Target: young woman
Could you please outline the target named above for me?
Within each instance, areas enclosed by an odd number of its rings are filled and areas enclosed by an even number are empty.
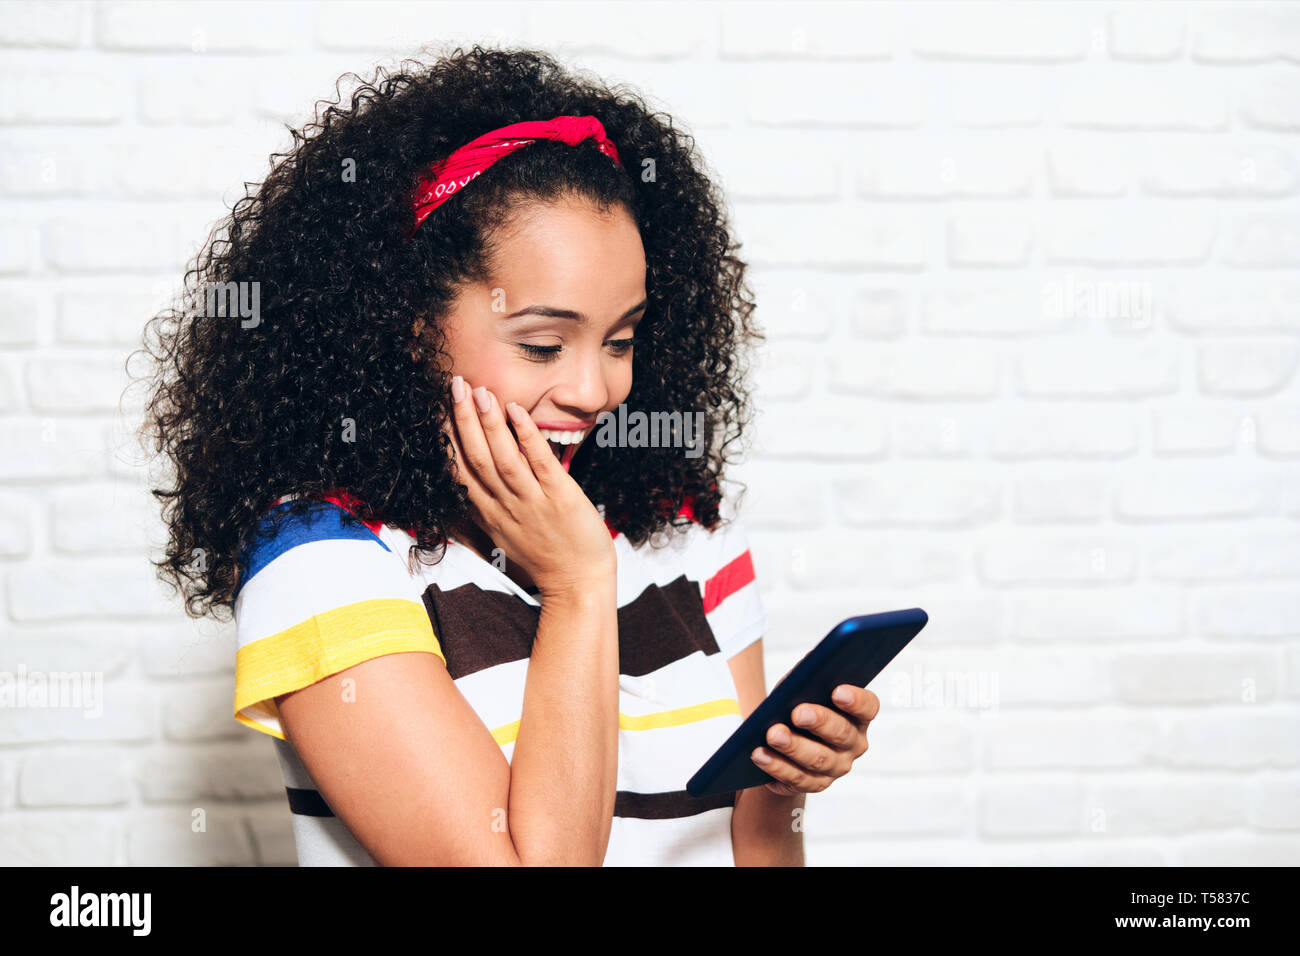
[[[635,97],[565,72],[545,53],[475,48],[378,76],[299,133],[256,192],[241,200],[187,275],[184,304],[153,319],[150,349],[158,363],[149,415],[156,446],[171,462],[174,480],[159,490],[171,536],[161,572],[183,590],[190,614],[233,612],[238,632],[234,717],[277,740],[301,864],[583,864],[587,865],[802,864],[802,795],[824,789],[863,753],[876,695],[850,686],[837,709],[806,705],[809,737],[775,726],[755,756],[774,782],[720,798],[692,799],[684,783],[765,695],[761,638],[767,626],[735,501],[718,490],[748,412],[743,351],[759,334],[717,193],[687,137]],[[608,427],[641,417],[673,428]]]

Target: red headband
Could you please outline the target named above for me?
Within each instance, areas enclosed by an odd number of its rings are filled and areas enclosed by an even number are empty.
[[[498,159],[540,139],[554,140],[574,146],[587,139],[594,139],[601,150],[622,168],[617,149],[606,136],[603,126],[594,116],[558,116],[548,121],[526,121],[505,126],[480,136],[431,166],[429,172],[416,188],[413,201],[416,218],[413,232],[430,213],[476,177]]]

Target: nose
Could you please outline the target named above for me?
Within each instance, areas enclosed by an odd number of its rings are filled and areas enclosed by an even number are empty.
[[[560,369],[550,392],[551,400],[557,405],[585,418],[592,417],[607,405],[611,393],[610,384],[606,379],[607,370],[603,367],[600,355],[586,357],[575,357]]]

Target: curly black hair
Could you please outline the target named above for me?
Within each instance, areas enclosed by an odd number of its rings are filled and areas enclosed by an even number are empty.
[[[703,411],[705,452],[694,459],[662,448],[620,449],[585,442],[570,471],[593,503],[604,503],[606,520],[637,545],[658,531],[690,523],[677,515],[689,499],[697,522],[717,526],[723,471],[750,415],[744,348],[762,335],[751,319],[755,304],[728,230],[723,199],[704,171],[693,139],[623,86],[611,88],[539,51],[474,47],[438,54],[432,63],[410,58],[358,81],[346,106],[336,82],[334,101],[322,100],[287,152],[272,153],[266,180],[250,184],[190,264],[176,302],[149,320],[145,337],[149,392],[142,435],[167,464],[165,486],[154,488],[170,535],[158,575],[183,593],[186,613],[198,617],[232,605],[243,553],[264,514],[281,496],[311,497],[342,489],[361,503],[359,517],[410,530],[418,560],[440,559],[449,531],[471,513],[465,489],[455,481],[442,424],[451,418],[450,369],[440,323],[462,283],[488,280],[493,233],[523,204],[573,196],[626,210],[640,229],[647,262],[647,310],[638,331],[628,409]],[[574,147],[543,140],[498,159],[466,190],[433,211],[411,238],[413,187],[432,163],[485,132],[512,123],[562,115],[595,115],[620,153],[621,170],[587,140]],[[230,283],[258,283],[258,319],[209,314],[206,291]],[[343,419],[354,422],[356,440],[344,441]]]

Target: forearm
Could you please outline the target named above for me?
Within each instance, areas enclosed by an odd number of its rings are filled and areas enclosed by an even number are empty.
[[[618,750],[618,649],[616,576],[602,574],[580,593],[544,597],[537,633],[528,666],[521,719],[512,760],[508,815],[512,840],[525,865],[602,865],[611,829],[617,780]]]
[[[731,827],[734,859],[737,866],[804,866],[803,821],[806,795],[783,796],[773,793],[764,786],[756,786],[737,792]]]

